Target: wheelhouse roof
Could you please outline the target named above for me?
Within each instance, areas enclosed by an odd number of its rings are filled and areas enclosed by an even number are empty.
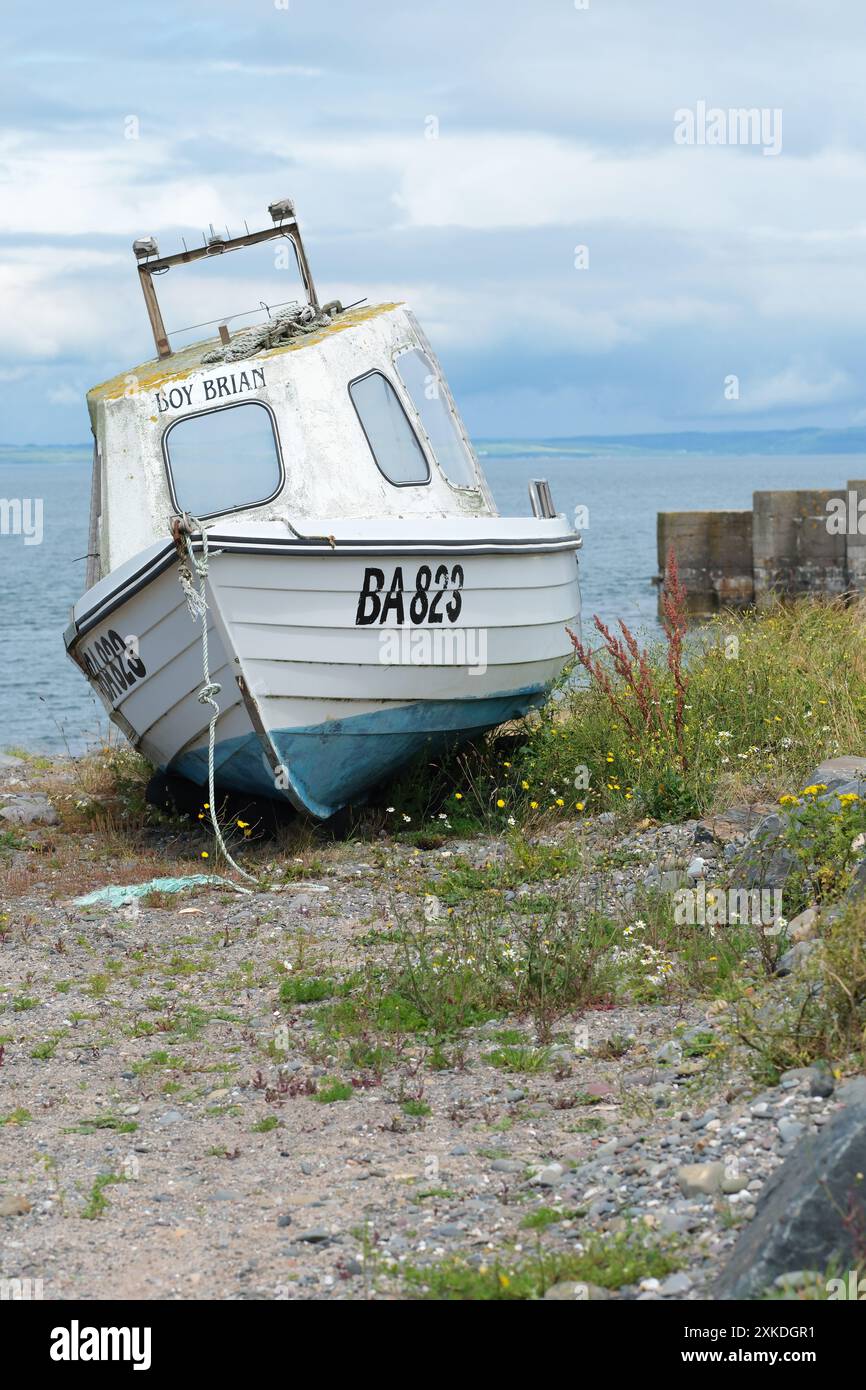
[[[184,379],[197,370],[217,368],[222,364],[202,361],[205,355],[222,344],[217,336],[187,346],[162,359],[153,358],[138,366],[129,368],[88,391],[87,400],[92,422],[98,403],[122,398],[128,394],[131,377],[140,391],[154,390],[174,381]],[[400,307],[400,300],[376,305],[361,306],[341,312],[331,322],[282,344],[254,352],[249,356],[225,363],[226,367],[242,369],[246,363],[267,360],[286,353],[301,351],[321,343],[324,339],[343,332]]]

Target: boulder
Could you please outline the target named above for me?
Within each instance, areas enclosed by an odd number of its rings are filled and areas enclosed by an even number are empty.
[[[59,817],[47,797],[40,794],[16,797],[0,811],[0,821],[4,821],[7,825],[19,825],[24,826],[32,824],[54,825],[58,823]]]
[[[737,1300],[758,1298],[780,1276],[793,1270],[825,1269],[833,1263],[843,1269],[854,1268],[858,1261],[857,1224],[850,1215],[863,1207],[866,1183],[866,1078],[859,1078],[839,1090],[845,1106],[815,1135],[807,1135],[768,1180],[760,1195],[755,1216],[739,1236],[729,1260],[713,1291],[716,1298]]]

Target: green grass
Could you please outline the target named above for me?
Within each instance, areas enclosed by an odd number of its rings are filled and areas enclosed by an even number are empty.
[[[418,841],[427,834],[462,837],[480,831],[508,835],[510,821],[528,831],[554,820],[582,821],[610,809],[631,820],[649,816],[665,821],[681,820],[715,806],[725,808],[746,790],[753,799],[769,799],[799,786],[819,761],[838,750],[866,755],[866,611],[863,606],[807,599],[759,613],[726,614],[689,632],[686,638],[687,689],[684,734],[685,768],[674,747],[673,692],[664,643],[649,650],[647,661],[661,696],[663,733],[654,740],[639,726],[637,739],[595,682],[560,683],[560,698],[518,724],[434,762],[426,755],[384,790],[380,804],[394,806],[394,814],[364,812],[363,825],[401,834],[403,813],[412,818],[402,833]],[[456,865],[429,888],[454,906],[461,895],[544,880],[520,871],[509,881],[509,867],[494,863],[479,867]],[[583,627],[590,646],[599,642],[588,617]],[[619,699],[624,683],[613,673],[610,685]],[[626,696],[620,708],[633,716]]]
[[[352,1098],[354,1094],[354,1090],[351,1084],[343,1082],[337,1079],[331,1079],[322,1084],[316,1092],[314,1098],[318,1102],[322,1104],[329,1104],[342,1101],[346,1101]]]
[[[488,1064],[500,1069],[516,1073],[534,1074],[545,1070],[549,1062],[548,1050],[526,1046],[512,1046],[498,1049],[485,1055],[484,1059]]]
[[[138,1130],[138,1122],[111,1114],[104,1114],[83,1119],[75,1127],[75,1133],[90,1134],[100,1130],[109,1130],[126,1134],[133,1133]]]
[[[102,1174],[95,1179],[89,1196],[81,1212],[83,1218],[89,1220],[95,1220],[102,1216],[109,1206],[105,1191],[107,1187],[124,1181],[123,1177],[118,1175]]]
[[[282,1004],[307,1004],[322,1001],[332,997],[340,991],[337,982],[332,979],[324,977],[293,976],[281,982],[279,996]]]
[[[432,1113],[431,1108],[427,1103],[419,1099],[410,1099],[403,1102],[401,1106],[403,1113],[410,1117],[424,1117],[428,1116]]]
[[[401,1271],[408,1295],[430,1300],[493,1301],[532,1300],[542,1298],[548,1288],[559,1282],[573,1281],[615,1290],[651,1277],[662,1279],[679,1268],[680,1263],[672,1249],[643,1240],[630,1232],[590,1238],[581,1254],[538,1254],[513,1262],[493,1258],[489,1264],[474,1266],[459,1257],[449,1257],[432,1266],[407,1266]]]
[[[280,1123],[279,1117],[273,1115],[269,1115],[256,1122],[252,1127],[252,1132],[257,1133],[266,1133],[276,1129]]]
[[[18,1107],[4,1116],[0,1116],[0,1126],[8,1125],[13,1126],[19,1126],[28,1123],[32,1120],[32,1116],[28,1109]]]

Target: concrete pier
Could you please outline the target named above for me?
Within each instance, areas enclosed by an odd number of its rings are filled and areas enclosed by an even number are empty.
[[[753,562],[756,605],[760,608],[770,605],[780,596],[793,598],[810,594],[839,595],[847,591],[846,534],[831,534],[828,525],[827,502],[840,495],[841,490],[823,490],[761,491],[753,493]]]
[[[688,592],[688,610],[696,615],[710,614],[726,607],[746,607],[753,603],[752,552],[752,512],[747,510],[727,511],[661,512],[657,519],[657,541],[660,573],[664,571],[668,553],[671,547],[676,555],[680,576]]]
[[[833,596],[866,594],[866,480],[854,480],[836,489],[775,490],[754,492],[752,511],[714,511],[658,512],[657,522],[658,571],[663,575],[669,549],[673,548],[687,593],[690,613],[705,616],[724,608],[767,607],[778,598],[794,598],[810,594]]]
[[[848,496],[846,500],[848,526],[846,538],[848,584],[852,593],[858,595],[866,594],[866,480],[854,480],[847,483]]]

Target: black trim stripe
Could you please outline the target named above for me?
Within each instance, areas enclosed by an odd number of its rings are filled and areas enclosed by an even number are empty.
[[[581,537],[574,534],[553,538],[548,541],[516,538],[480,539],[476,541],[382,540],[336,540],[333,545],[323,538],[299,539],[292,537],[263,540],[225,536],[215,532],[208,532],[208,547],[211,554],[221,551],[239,554],[338,554],[348,556],[390,555],[410,553],[423,555],[518,554],[546,553],[578,550],[582,544]],[[170,541],[156,556],[132,574],[97,604],[70,625],[63,636],[68,650],[81,637],[105,619],[117,608],[164,572],[178,556],[174,546]],[[202,550],[201,540],[193,540],[193,550]]]

